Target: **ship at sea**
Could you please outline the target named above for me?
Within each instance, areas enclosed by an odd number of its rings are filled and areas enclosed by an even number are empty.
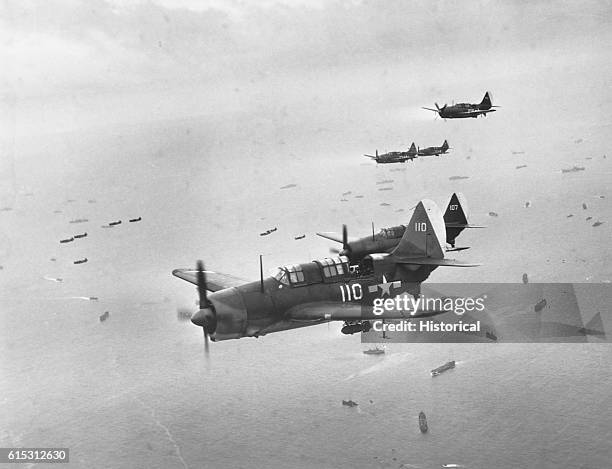
[[[425,413],[422,410],[419,414],[419,426],[422,433],[426,433],[428,430],[428,426]]]
[[[385,349],[383,348],[379,348],[377,345],[376,347],[368,349],[369,350],[364,350],[363,353],[369,355],[374,355],[385,354]]]
[[[564,173],[570,173],[574,172],[583,171],[585,170],[585,167],[582,167],[574,165],[572,168],[564,168],[561,170],[563,174]]]
[[[266,230],[265,232],[260,233],[260,236],[265,236],[270,234],[278,230],[276,226],[275,228]]]
[[[447,370],[455,368],[455,361],[449,361],[443,365],[431,371],[432,378]]]
[[[536,312],[540,312],[547,304],[547,303],[546,299],[541,299],[534,307],[534,311]]]

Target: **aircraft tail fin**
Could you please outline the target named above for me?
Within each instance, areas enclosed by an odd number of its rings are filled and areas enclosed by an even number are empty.
[[[484,97],[479,106],[479,108],[483,110],[487,110],[491,108],[492,107],[492,103],[491,101],[489,92],[487,91],[484,96]]]
[[[446,242],[454,247],[456,237],[468,226],[468,209],[467,202],[464,195],[461,193],[453,193],[451,197],[448,205],[444,214],[444,218],[446,233]]]
[[[445,139],[442,145],[442,147],[441,147],[443,152],[445,152],[450,148],[448,143],[446,139]]]
[[[412,143],[407,153],[408,153],[409,156],[416,155],[417,153],[417,149],[414,142],[412,142]]]
[[[444,251],[442,245],[444,234],[444,221],[441,212],[436,204],[432,200],[424,199],[418,203],[408,224],[402,238],[397,246],[391,253],[396,262],[406,263],[411,259],[415,260],[420,259],[435,259],[440,260],[444,258]]]
[[[449,202],[443,217],[445,224],[468,225],[468,216],[469,212],[465,196],[460,191],[452,194]]]
[[[456,237],[466,228],[486,228],[483,226],[470,224],[468,220],[469,216],[469,211],[466,198],[462,193],[458,192],[452,195],[444,215],[444,219],[446,231],[446,242],[454,248]]]

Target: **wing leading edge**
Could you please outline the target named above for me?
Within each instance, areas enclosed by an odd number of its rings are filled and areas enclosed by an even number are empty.
[[[225,274],[212,271],[205,271],[207,288],[211,292],[222,290],[227,288],[236,287],[248,283],[248,281],[228,274]],[[176,269],[171,273],[177,277],[193,284],[197,286],[197,271],[193,269]]]
[[[397,320],[410,319],[416,317],[428,317],[448,313],[448,310],[426,310],[418,309],[415,314],[408,310],[399,310],[385,311],[384,315],[380,315],[374,314],[373,306],[368,306],[355,303],[343,303],[324,301],[322,302],[316,302],[306,303],[295,306],[286,312],[285,318],[294,322],[311,323],[315,324],[330,321],[347,321],[380,320],[384,319],[391,320]]]

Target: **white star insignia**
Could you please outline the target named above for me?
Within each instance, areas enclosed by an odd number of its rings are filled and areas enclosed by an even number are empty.
[[[382,283],[377,285],[369,286],[368,289],[370,293],[376,293],[379,288],[381,292],[381,296],[384,296],[386,294],[391,297],[391,287],[401,287],[401,281],[388,282],[384,274],[383,273],[382,279]]]

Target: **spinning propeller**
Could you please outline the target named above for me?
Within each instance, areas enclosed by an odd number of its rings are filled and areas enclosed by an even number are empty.
[[[330,252],[341,255],[342,256],[346,256],[350,257],[351,249],[351,247],[348,241],[347,227],[346,224],[343,224],[342,235],[342,250],[340,251],[339,249],[335,248],[330,248]]]
[[[191,317],[191,322],[196,325],[202,327],[203,331],[205,348],[205,354],[208,355],[209,351],[209,344],[208,338],[210,334],[214,333],[217,324],[216,313],[212,304],[207,297],[207,288],[206,279],[203,262],[199,260],[197,263],[196,271],[197,287],[199,299],[199,305],[200,309]]]
[[[436,103],[434,103],[438,111],[438,115],[441,117],[443,117],[442,114],[442,112],[446,109],[448,105],[446,103],[440,108],[438,104]]]

